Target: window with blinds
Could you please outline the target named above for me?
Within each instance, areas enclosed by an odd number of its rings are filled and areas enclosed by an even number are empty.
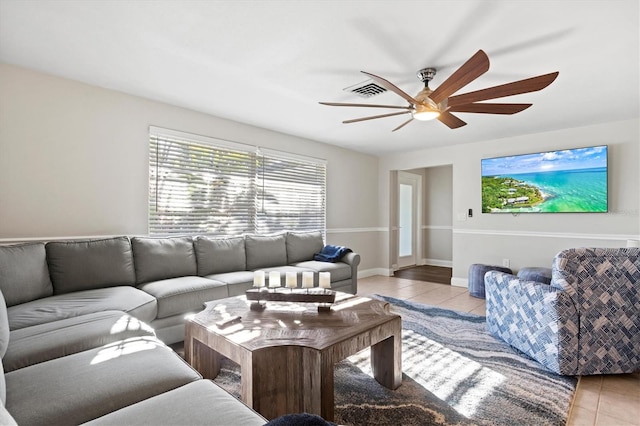
[[[319,230],[325,233],[326,179],[326,163],[322,160],[279,152],[215,139],[151,127],[150,132],[149,159],[149,235],[191,234],[225,236],[253,233],[265,234],[286,230],[302,231],[309,230]]]

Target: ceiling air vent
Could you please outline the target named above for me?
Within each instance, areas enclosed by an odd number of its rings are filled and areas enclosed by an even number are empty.
[[[361,97],[365,98],[369,98],[378,95],[387,91],[386,89],[378,85],[371,80],[367,80],[363,82],[343,89],[345,91],[351,92]]]

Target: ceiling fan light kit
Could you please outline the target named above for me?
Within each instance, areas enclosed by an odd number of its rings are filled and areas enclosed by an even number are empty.
[[[412,114],[413,118],[422,121],[428,121],[439,117],[441,111],[446,110],[446,100],[437,105],[429,96],[433,91],[428,87],[428,83],[432,80],[436,73],[436,68],[426,68],[418,71],[417,76],[426,86],[415,96],[415,99],[418,103],[413,106]]]
[[[436,68],[425,68],[417,71],[417,76],[426,86],[414,97],[409,95],[390,82],[379,76],[363,71],[361,71],[378,85],[397,94],[408,102],[409,106],[363,104],[351,103],[319,102],[320,104],[332,106],[386,108],[393,109],[403,109],[404,111],[352,119],[343,121],[345,124],[411,113],[411,118],[392,130],[397,131],[414,120],[425,121],[436,119],[452,129],[461,127],[468,124],[456,116],[451,112],[511,115],[522,111],[533,105],[522,103],[483,103],[483,101],[538,91],[543,89],[552,83],[557,77],[559,73],[555,72],[459,95],[454,94],[489,70],[489,59],[484,50],[480,50],[467,61],[434,90],[430,89],[428,84],[436,74]]]

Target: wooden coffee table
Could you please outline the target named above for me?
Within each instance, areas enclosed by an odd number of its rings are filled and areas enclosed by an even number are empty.
[[[371,363],[375,379],[387,388],[394,389],[400,386],[402,378],[401,357],[401,317],[389,312],[387,303],[338,292],[335,304],[329,312],[318,312],[315,304],[303,303],[269,302],[263,311],[250,310],[246,298],[241,296],[208,302],[204,310],[186,321],[185,354],[187,361],[206,378],[213,379],[218,375],[222,355],[241,365],[241,399],[269,420],[288,413],[315,413],[330,421],[334,420],[334,364],[366,348],[371,346]],[[238,314],[241,318],[238,322],[224,327],[215,325],[221,320]]]

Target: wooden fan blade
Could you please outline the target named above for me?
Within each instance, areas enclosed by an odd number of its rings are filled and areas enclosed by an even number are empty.
[[[405,122],[394,129],[391,131],[394,132],[400,129],[408,124],[415,119],[411,118]]]
[[[471,103],[469,104],[457,105],[448,109],[448,111],[455,112],[479,113],[492,114],[506,114],[508,115],[520,112],[533,105],[531,104],[499,103]]]
[[[468,104],[480,101],[510,96],[518,94],[533,92],[538,91],[546,87],[555,80],[560,72],[555,72],[518,81],[488,88],[459,95],[453,96],[448,99],[448,106],[451,107],[464,104]]]
[[[402,112],[397,112],[379,115],[360,118],[343,121],[344,124],[347,124],[357,122],[374,119],[389,117],[403,114],[410,113],[410,111],[404,111]]]
[[[429,96],[436,104],[442,101],[489,70],[489,59],[483,50],[480,50],[475,54],[442,83]]]
[[[441,113],[437,118],[438,120],[452,129],[455,129],[466,125],[467,123],[463,121],[457,117],[447,111]]]
[[[377,83],[381,86],[388,90],[392,91],[400,96],[406,100],[413,105],[415,105],[419,103],[412,97],[384,78],[369,73],[364,71],[360,71],[368,76]]]
[[[368,104],[346,103],[324,102],[318,102],[323,105],[334,106],[359,107],[366,107],[381,108],[404,109],[410,110],[413,108],[410,106],[400,106],[390,105]]]

